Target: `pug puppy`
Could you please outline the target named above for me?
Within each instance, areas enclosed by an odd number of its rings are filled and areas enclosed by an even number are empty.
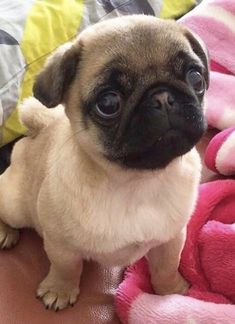
[[[180,256],[185,240],[185,229],[196,203],[201,166],[199,157],[194,147],[204,133],[206,125],[202,108],[204,93],[208,85],[208,61],[203,45],[190,31],[172,21],[163,21],[151,16],[133,15],[104,21],[88,28],[79,35],[75,41],[58,49],[35,80],[34,91],[35,98],[28,99],[21,108],[21,118],[29,130],[28,136],[15,145],[10,166],[0,178],[0,248],[8,248],[17,243],[19,236],[19,228],[26,227],[34,228],[44,240],[44,247],[50,261],[50,271],[38,287],[37,293],[47,308],[58,310],[75,303],[79,292],[79,282],[82,271],[83,260],[92,259],[107,265],[129,265],[144,256],[148,259],[153,288],[157,294],[184,293],[188,285],[178,272]]]

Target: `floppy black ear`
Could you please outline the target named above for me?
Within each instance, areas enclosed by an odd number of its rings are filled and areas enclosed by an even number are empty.
[[[189,41],[193,51],[201,60],[204,66],[205,70],[204,75],[207,87],[208,90],[209,84],[209,53],[203,41],[197,36],[191,32],[187,30],[185,31],[185,35],[188,40]]]
[[[43,104],[47,107],[50,108],[54,107],[63,102],[64,96],[76,74],[77,66],[79,58],[79,53],[78,46],[75,46],[69,43],[60,47],[48,60],[43,70],[37,75],[33,88],[33,93],[36,98]]]

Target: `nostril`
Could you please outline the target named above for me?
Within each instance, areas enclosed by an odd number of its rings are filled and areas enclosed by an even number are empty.
[[[162,108],[162,104],[161,101],[155,98],[155,99],[152,103],[152,107],[156,109],[161,109]]]
[[[152,95],[151,98],[152,103],[152,107],[157,109],[161,109],[166,106],[171,106],[174,104],[175,100],[174,96],[169,92],[167,91],[160,91],[162,92],[157,92]]]
[[[173,96],[169,93],[168,94],[167,98],[167,102],[171,107],[173,105],[175,100]]]

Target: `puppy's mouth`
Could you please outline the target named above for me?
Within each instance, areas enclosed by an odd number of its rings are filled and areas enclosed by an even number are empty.
[[[111,155],[106,156],[107,159],[120,165],[124,167],[134,169],[149,170],[160,169],[166,167],[170,162],[176,158],[185,154],[191,150],[195,145],[201,137],[202,134],[195,136],[189,136],[189,134],[181,130],[175,129],[170,129],[162,136],[157,138],[155,142],[149,147],[145,149],[140,151],[120,153],[119,154]]]
[[[136,108],[123,129],[121,135],[117,136],[114,129],[114,137],[105,138],[104,145],[107,159],[126,168],[149,170],[164,168],[172,161],[176,158],[185,154],[193,148],[203,135],[206,129],[206,122],[199,102],[194,98],[182,96],[180,92],[179,99],[174,93],[175,100],[173,103],[165,104],[159,107],[155,107],[149,102],[141,104]],[[164,92],[164,94],[173,93],[171,90]]]

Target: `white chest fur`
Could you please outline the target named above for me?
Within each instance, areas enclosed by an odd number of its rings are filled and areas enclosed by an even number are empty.
[[[198,154],[193,150],[183,157],[176,159],[165,170],[142,173],[138,176],[134,175],[124,179],[110,178],[96,186],[95,182],[93,186],[84,184],[79,188],[68,190],[64,189],[63,199],[58,202],[55,201],[52,207],[56,212],[56,221],[58,225],[56,229],[53,222],[50,232],[54,231],[56,235],[69,239],[72,245],[92,257],[104,254],[108,255],[120,251],[129,250],[130,246],[138,254],[153,242],[162,243],[172,238],[186,225],[195,205],[198,184],[200,177],[200,163]],[[73,180],[66,178],[63,183],[68,188],[73,186]],[[54,191],[58,185],[53,181]],[[46,227],[50,226],[47,221]],[[63,228],[63,233],[59,230]]]

